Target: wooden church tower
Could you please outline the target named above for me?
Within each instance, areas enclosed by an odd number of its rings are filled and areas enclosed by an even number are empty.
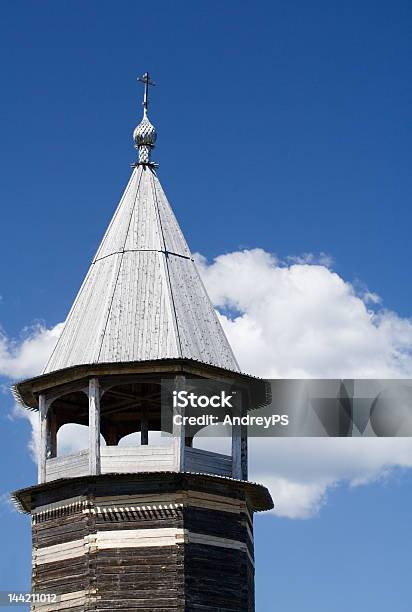
[[[62,333],[42,375],[15,384],[14,391],[18,401],[39,414],[38,485],[16,491],[13,496],[21,511],[31,514],[33,559],[32,592],[57,593],[58,601],[34,604],[32,610],[105,611],[119,610],[132,611],[249,612],[254,610],[254,570],[253,513],[272,508],[272,500],[265,487],[247,481],[247,436],[244,426],[232,427],[232,455],[225,455],[195,448],[183,425],[174,426],[172,445],[152,444],[148,431],[160,431],[161,381],[170,379],[181,389],[188,378],[234,383],[248,390],[251,408],[262,402],[263,386],[241,372],[197,271],[195,263],[159,181],[151,157],[157,134],[147,115],[149,76],[145,74],[144,118],[132,134],[139,156],[128,184],[66,320]],[[68,456],[57,455],[57,431],[67,422],[89,426],[88,448]],[[118,446],[120,439],[133,432],[140,432],[140,445]]]

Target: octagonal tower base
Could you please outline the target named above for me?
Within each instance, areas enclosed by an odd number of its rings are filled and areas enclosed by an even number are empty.
[[[114,610],[166,612],[172,610],[190,612],[250,612],[254,610],[253,512],[270,509],[273,504],[266,487],[248,482],[201,474],[159,472],[140,474],[110,474],[58,480],[15,492],[15,498],[23,510],[31,513],[33,537],[33,592],[56,593],[59,597],[56,603],[34,604],[32,611],[68,610],[72,612]]]

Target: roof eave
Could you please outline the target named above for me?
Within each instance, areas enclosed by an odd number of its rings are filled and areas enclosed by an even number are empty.
[[[264,384],[263,380],[257,377],[211,364],[191,359],[176,358],[145,361],[140,361],[87,364],[79,364],[16,382],[12,387],[12,393],[16,402],[30,410],[38,410],[38,397],[40,393],[62,384],[97,376],[125,374],[185,374],[225,380],[230,379],[242,380],[246,382],[260,382]],[[268,391],[261,389],[262,398],[257,403],[262,406],[268,403],[264,398]]]
[[[101,475],[93,475],[81,476],[74,478],[63,478],[46,483],[36,485],[18,490],[11,493],[11,499],[14,505],[19,512],[27,514],[31,513],[33,509],[33,498],[44,492],[49,493],[54,490],[58,491],[61,487],[66,488],[68,484],[73,486],[79,484],[81,485],[92,486],[99,481],[111,481],[115,475],[117,481],[134,479],[133,481],[145,480],[146,485],[148,475],[152,480],[177,482],[187,479],[192,479],[195,481],[202,479],[211,482],[232,482],[244,488],[248,497],[248,501],[254,512],[271,510],[274,506],[272,498],[267,488],[263,485],[249,481],[240,480],[229,477],[200,473],[184,472],[158,471],[158,472],[120,473],[112,473]]]

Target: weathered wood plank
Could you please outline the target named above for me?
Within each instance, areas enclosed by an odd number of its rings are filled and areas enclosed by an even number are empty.
[[[38,482],[42,483],[46,482],[46,470],[47,448],[47,406],[46,399],[44,394],[39,394],[39,421],[40,421],[38,461]]]
[[[91,378],[89,382],[89,474],[100,474],[100,393],[99,382],[97,378]]]
[[[197,455],[203,457],[203,456],[220,458],[224,459],[228,461],[231,461],[231,456],[203,449],[195,448],[196,447],[192,447],[188,449],[186,449],[187,454],[191,456],[193,455],[195,456]]]
[[[114,610],[195,612],[253,612],[253,532],[243,486],[233,481],[212,481],[207,477],[182,475],[177,479],[164,482],[157,476],[148,476],[144,479],[100,476],[72,487],[70,481],[39,494],[36,500],[38,507],[44,508],[43,518],[37,517],[33,527],[34,562],[33,579],[36,588],[61,593],[86,590],[84,601],[70,607],[51,609],[72,612],[91,610],[106,612]]]
[[[101,456],[116,456],[122,457],[126,455],[138,456],[151,455],[174,455],[174,450],[172,446],[153,446],[101,446]]]
[[[174,453],[175,457],[175,468],[177,472],[184,471],[185,449],[186,451],[185,442],[185,427],[184,423],[175,421],[174,418],[173,423]],[[185,377],[178,374],[175,378],[175,390],[178,392],[185,388]],[[184,407],[177,407],[173,409],[174,415],[179,415],[184,418]]]

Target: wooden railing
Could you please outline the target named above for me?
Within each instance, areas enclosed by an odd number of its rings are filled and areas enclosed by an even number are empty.
[[[100,450],[101,474],[114,473],[128,473],[172,471],[176,470],[174,451],[174,445],[168,446],[102,446]],[[226,476],[232,476],[232,460],[230,456],[199,449],[186,447],[185,451],[184,470],[188,472],[212,474]],[[61,478],[72,478],[89,474],[89,453],[87,449],[74,454],[47,459],[46,464],[46,476],[47,482]]]
[[[145,445],[143,446],[109,446],[101,447],[101,473],[153,472],[160,471],[173,471],[174,467],[174,445],[164,447],[158,446]]]
[[[200,449],[185,447],[185,471],[212,474],[224,476],[232,476],[232,458],[229,456]]]
[[[61,478],[70,478],[87,475],[89,472],[89,454],[88,450],[83,450],[78,453],[54,458],[48,459],[46,461],[46,480],[47,482]]]

